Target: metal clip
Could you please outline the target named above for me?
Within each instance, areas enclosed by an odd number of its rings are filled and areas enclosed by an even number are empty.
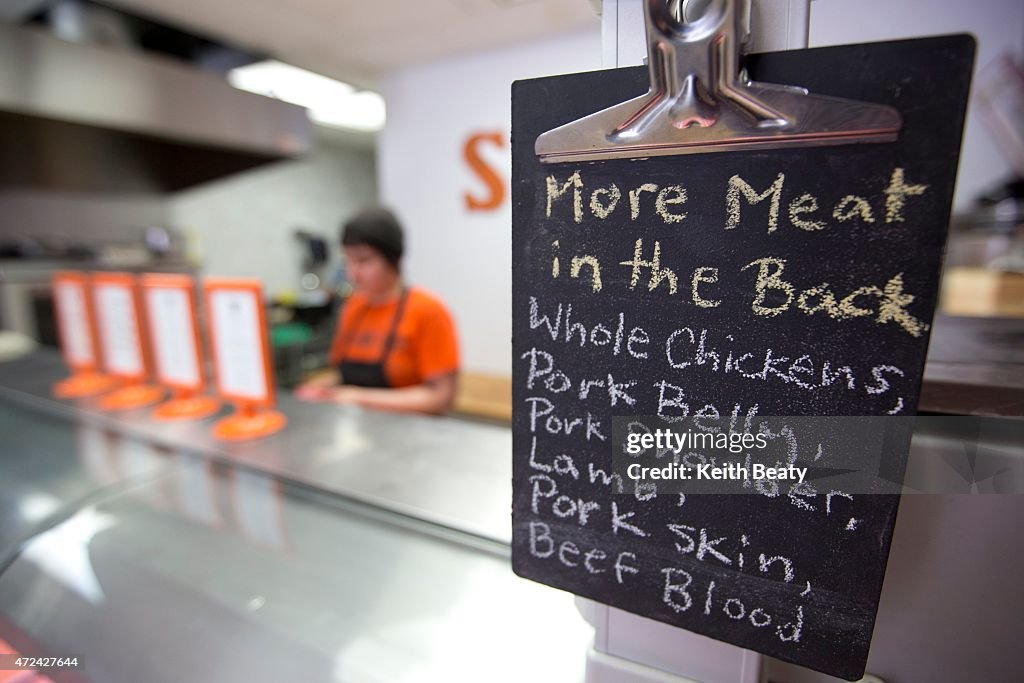
[[[805,147],[895,140],[902,124],[900,114],[894,107],[810,94],[804,88],[748,81],[740,67],[742,49],[750,34],[750,0],[710,0],[701,17],[689,20],[674,17],[667,0],[643,0],[651,84],[648,93],[540,134],[535,145],[536,155],[545,163],[789,147]]]

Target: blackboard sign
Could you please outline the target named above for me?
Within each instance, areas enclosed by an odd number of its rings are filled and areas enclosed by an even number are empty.
[[[852,493],[805,481],[779,481],[775,495],[680,495],[650,482],[641,485],[612,468],[612,429],[615,416],[714,417],[750,424],[756,416],[911,416],[915,410],[935,306],[974,50],[973,40],[965,35],[756,55],[746,61],[753,80],[806,87],[813,93],[896,106],[904,120],[896,142],[545,164],[536,157],[533,143],[545,131],[646,92],[647,69],[632,68],[521,81],[513,85],[513,264],[514,442],[513,565],[517,574],[641,615],[850,680],[864,672],[899,496]]]

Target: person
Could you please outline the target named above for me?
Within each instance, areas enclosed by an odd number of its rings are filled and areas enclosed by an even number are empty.
[[[439,414],[449,411],[454,403],[459,365],[459,352],[454,323],[446,307],[439,299],[420,288],[407,286],[401,277],[401,261],[404,251],[404,235],[400,224],[392,212],[384,208],[376,207],[361,211],[342,227],[341,242],[347,275],[354,292],[345,302],[330,350],[329,360],[334,369],[297,387],[295,393],[300,399],[358,405],[378,409]]]

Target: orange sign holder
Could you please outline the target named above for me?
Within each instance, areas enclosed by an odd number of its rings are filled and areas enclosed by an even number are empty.
[[[216,438],[224,440],[243,440],[271,435],[282,429],[287,423],[287,419],[284,414],[276,410],[259,406],[254,403],[246,401],[236,402],[237,408],[236,412],[216,422],[213,429],[213,434]]]
[[[172,390],[172,398],[156,407],[153,412],[154,419],[161,421],[195,420],[211,416],[220,410],[222,404],[217,398],[204,394],[205,386],[203,367],[203,358],[194,293],[195,285],[193,278],[187,275],[165,274],[147,274],[142,276],[141,281],[147,319],[150,329],[150,345],[153,351],[153,362],[154,372],[158,381]],[[149,294],[160,289],[181,291],[187,304],[187,313],[191,326],[191,333],[185,341],[188,345],[185,353],[191,353],[195,367],[195,381],[185,381],[166,372],[159,359],[159,344],[164,343],[156,326],[156,313],[153,309]]]
[[[98,403],[101,410],[117,411],[128,410],[149,406],[157,402],[164,396],[165,392],[161,387],[144,383],[145,382],[132,382],[102,397]]]
[[[236,412],[217,421],[212,429],[214,437],[221,440],[236,441],[265,437],[280,431],[287,423],[286,415],[275,409],[274,381],[271,365],[266,316],[263,306],[261,281],[253,279],[229,278],[211,278],[204,281],[203,286],[209,334],[210,352],[214,367],[217,392],[220,396],[236,405]],[[250,330],[256,340],[256,351],[259,355],[257,372],[262,374],[262,391],[249,391],[225,383],[226,375],[225,360],[233,357],[228,347],[229,340],[221,326],[226,322],[218,319],[218,297],[225,293],[231,293],[238,297],[251,297],[257,330]]]
[[[114,378],[98,372],[97,350],[98,346],[88,277],[83,272],[61,271],[54,274],[53,281],[54,302],[56,309],[56,320],[62,355],[71,372],[71,376],[54,384],[51,392],[58,398],[73,398],[91,396],[104,392],[115,384]],[[68,329],[73,310],[69,310],[61,293],[62,288],[75,288],[81,308],[77,329]]]
[[[154,418],[159,421],[196,420],[211,416],[219,411],[222,403],[214,397],[185,390],[174,390],[172,398],[154,409]]]
[[[92,277],[92,291],[96,307],[96,316],[104,359],[104,366],[108,374],[122,381],[122,386],[101,398],[97,406],[102,410],[117,411],[134,409],[152,405],[163,397],[165,390],[161,387],[146,383],[150,358],[140,314],[141,310],[138,287],[134,276],[127,273],[94,273]],[[138,346],[134,351],[139,359],[136,369],[119,369],[111,356],[110,347],[112,341],[109,336],[118,332],[108,328],[98,296],[101,290],[109,287],[123,288],[128,291],[134,332],[134,338]]]

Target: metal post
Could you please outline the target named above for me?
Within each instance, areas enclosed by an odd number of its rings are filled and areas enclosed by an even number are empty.
[[[752,41],[750,52],[760,52],[806,48],[808,43],[810,7],[811,0],[752,0]],[[647,47],[645,38],[642,0],[602,0],[602,37],[603,67],[608,68],[643,64]]]

